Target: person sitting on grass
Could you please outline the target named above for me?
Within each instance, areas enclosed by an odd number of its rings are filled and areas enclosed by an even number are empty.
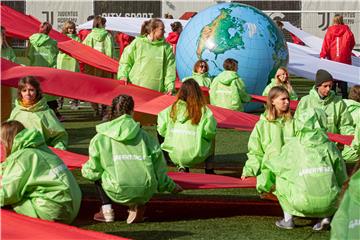
[[[205,99],[199,86],[194,79],[187,79],[182,85],[176,97],[176,101],[169,107],[158,114],[158,123],[157,130],[160,135],[164,137],[164,141],[161,145],[162,149],[168,153],[172,162],[178,166],[179,171],[188,172],[190,167],[194,165],[205,161],[205,173],[214,174],[213,164],[214,152],[214,141],[216,133],[216,127],[217,123],[212,112],[206,105]]]
[[[188,77],[187,77],[182,80],[183,82],[189,79],[193,79],[198,83],[200,87],[204,86],[209,88],[211,84],[211,79],[208,75],[209,67],[206,61],[204,60],[198,60],[195,64],[193,69],[193,73],[192,76]]]
[[[134,109],[134,102],[131,96],[125,95],[120,95],[113,100],[111,112],[109,113],[111,121],[96,126],[97,133],[90,143],[89,148],[89,159],[83,166],[81,171],[83,177],[95,182],[96,188],[100,196],[102,204],[100,211],[94,215],[94,220],[105,222],[114,222],[114,212],[111,205],[112,201],[129,206],[129,214],[127,220],[128,224],[139,222],[143,221],[144,206],[152,197],[155,193],[166,191],[176,193],[183,191],[181,187],[173,182],[166,174],[167,169],[161,149],[157,142],[148,135],[132,117]]]
[[[287,90],[280,86],[275,86],[270,91],[267,100],[265,113],[260,116],[260,120],[256,124],[250,136],[248,144],[248,158],[243,169],[242,175],[242,179],[253,176],[257,176],[257,190],[262,193],[272,192],[275,181],[275,177],[267,167],[267,163],[280,154],[282,146],[286,143],[287,139],[295,135],[295,128],[289,105],[289,94]]]
[[[225,60],[223,65],[224,71],[214,78],[212,83],[211,83],[209,92],[210,98],[210,103],[213,105],[237,111],[244,111],[243,103],[249,102],[251,99],[250,95],[246,92],[246,88],[244,83],[237,73],[238,67],[238,63],[235,59],[229,58]]]
[[[290,82],[289,75],[289,74],[286,68],[284,67],[280,67],[277,71],[274,78],[272,80],[271,78],[271,83],[267,85],[262,94],[263,96],[267,96],[271,88],[275,86],[281,86],[288,90],[290,96],[290,100],[298,100],[298,97],[296,93],[293,89]]]
[[[339,207],[334,216],[331,222],[331,240],[346,239],[359,239],[360,235],[360,231],[359,230],[360,226],[359,222],[360,216],[360,169],[360,161],[358,161],[353,170],[352,176],[346,182],[343,186],[342,192],[340,195],[340,203]]]
[[[41,132],[47,145],[56,148],[64,150],[67,148],[68,142],[68,135],[65,129],[58,119],[53,111],[47,104],[46,99],[42,95],[40,84],[34,76],[28,76],[21,79],[18,84],[17,99],[15,102],[15,107],[12,111],[9,120],[16,120],[22,123],[27,128],[34,128]]]
[[[71,223],[75,218],[79,211],[81,200],[81,191],[73,175],[58,156],[53,153],[46,145],[45,141],[40,132],[35,129],[25,129],[24,125],[17,121],[9,121],[1,124],[1,142],[7,159],[1,163],[2,175],[0,196],[1,202],[1,207],[8,205],[12,207],[15,212],[28,216],[41,219],[66,223]]]
[[[329,140],[324,129],[326,125],[326,115],[324,111],[320,109],[309,109],[303,112],[295,121],[296,129],[296,136],[287,140],[281,151],[281,154],[268,162],[267,166],[276,177],[276,189],[274,193],[277,197],[284,213],[284,219],[276,222],[276,226],[286,229],[291,229],[295,227],[293,216],[322,218],[312,227],[317,231],[322,230],[329,226],[330,222],[330,217],[336,212],[336,202],[342,186],[347,177],[346,168],[344,161],[339,151],[334,143]]]

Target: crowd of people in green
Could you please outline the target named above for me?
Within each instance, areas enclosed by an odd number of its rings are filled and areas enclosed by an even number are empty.
[[[111,222],[115,219],[112,203],[120,203],[129,207],[128,223],[142,222],[145,204],[158,192],[178,193],[184,190],[166,175],[167,167],[164,155],[183,172],[189,172],[190,168],[199,163],[205,162],[205,173],[215,174],[213,164],[217,123],[211,110],[207,107],[208,101],[204,96],[201,87],[209,88],[210,104],[236,111],[244,111],[244,105],[251,100],[244,82],[236,71],[242,64],[231,58],[225,60],[223,65],[224,71],[214,78],[209,75],[209,67],[206,61],[200,59],[195,63],[192,76],[185,78],[179,90],[175,90],[176,69],[173,47],[164,40],[164,23],[159,19],[151,19],[142,24],[141,33],[125,49],[120,59],[117,79],[167,94],[176,94],[176,102],[158,114],[157,129],[159,140],[154,139],[133,119],[134,103],[131,93],[114,98],[110,110],[93,102],[92,106],[96,113],[106,114],[106,121],[96,126],[96,134],[89,144],[89,159],[81,169],[82,176],[93,181],[102,203],[100,211],[93,216],[96,221]],[[279,228],[294,229],[294,216],[319,218],[313,230],[322,230],[331,223],[332,229],[331,237],[335,239],[350,239],[358,234],[360,205],[359,193],[360,171],[355,171],[349,182],[345,162],[357,162],[356,170],[359,166],[360,144],[360,85],[350,88],[349,99],[343,99],[332,90],[334,79],[328,71],[320,68],[316,74],[315,84],[308,95],[301,98],[294,115],[290,108],[290,100],[297,100],[298,96],[292,87],[287,69],[281,66],[262,94],[267,97],[265,109],[250,136],[248,144],[248,158],[242,171],[242,178],[257,177],[257,191],[262,194],[272,194],[276,196],[284,212],[284,218],[275,223]],[[10,205],[18,213],[47,220],[71,223],[78,213],[81,200],[81,191],[72,174],[64,164],[47,146],[66,150],[68,143],[68,135],[62,124],[57,101],[51,96],[43,95],[39,81],[34,77],[28,76],[20,79],[14,108],[9,119],[1,125],[1,141],[6,153],[6,160],[1,163],[2,175],[1,206]],[[48,36],[52,28],[47,22],[41,24],[39,32],[29,38],[28,56],[31,66],[48,66],[75,72],[79,70],[79,62],[58,50],[57,43]],[[106,19],[96,15],[92,30],[83,43],[113,58],[114,46],[111,34],[105,30]],[[326,132],[355,136],[351,146],[345,146],[342,150],[327,138]],[[2,27],[2,57],[16,62],[15,55],[5,38],[5,31]],[[66,22],[62,33],[77,41],[81,41],[76,35],[75,23]],[[107,72],[85,65],[85,73],[103,77],[111,77]],[[337,207],[339,196],[343,200]]]

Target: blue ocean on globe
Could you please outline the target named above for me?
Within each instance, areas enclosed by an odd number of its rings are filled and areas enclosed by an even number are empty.
[[[276,25],[266,14],[255,8],[244,4],[234,3],[222,3],[210,7],[200,12],[196,15],[188,22],[180,36],[176,50],[176,63],[177,69],[180,79],[187,77],[192,75],[193,66],[197,60],[202,59],[207,61],[209,65],[209,75],[214,76],[218,75],[223,69],[223,63],[225,59],[230,58],[236,59],[239,64],[238,73],[245,83],[248,94],[261,95],[268,82],[274,75],[279,66],[287,66],[288,60],[288,51],[286,42],[283,34]],[[253,110],[260,105],[248,104],[245,108],[246,111]]]

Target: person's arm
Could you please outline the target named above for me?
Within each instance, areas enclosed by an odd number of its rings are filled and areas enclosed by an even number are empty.
[[[339,187],[341,187],[346,180],[347,178],[346,166],[344,161],[339,151],[334,143],[329,143],[329,149],[328,147],[329,155],[330,159],[332,163],[334,173],[336,177],[337,182]]]
[[[163,137],[165,137],[168,125],[169,117],[169,109],[167,108],[159,113],[157,119],[157,130],[159,134]]]
[[[106,41],[105,46],[105,55],[109,56],[111,58],[115,57],[114,56],[114,41],[112,36],[109,32],[108,34],[105,41]]]
[[[9,205],[14,204],[21,201],[24,193],[25,192],[24,188],[26,188],[26,184],[31,172],[31,167],[25,168],[19,160],[25,156],[18,155],[16,161],[13,159],[9,159],[5,161],[7,162],[2,163],[0,167],[3,169],[2,174],[0,194],[0,198],[1,206]],[[33,156],[28,155],[26,160],[30,162]]]
[[[216,129],[217,123],[210,109],[208,108],[206,108],[206,113],[203,114],[206,114],[206,119],[205,117],[204,122],[203,127],[204,125],[203,133],[203,137],[208,140],[211,140],[215,138],[216,134]]]
[[[338,122],[339,126],[338,127],[341,135],[353,135],[355,131],[354,127],[353,120],[350,113],[348,112],[345,101],[340,100],[342,101],[339,104],[339,113],[340,121]]]
[[[158,192],[162,192],[166,191],[171,192],[175,191],[176,192],[180,192],[176,189],[178,188],[176,183],[167,175],[167,167],[166,162],[159,144],[153,139],[146,135],[146,141],[150,151],[155,174],[158,182]]]
[[[264,157],[264,150],[262,145],[262,141],[261,137],[260,130],[257,123],[250,136],[248,143],[248,155],[247,153],[248,158],[243,169],[242,175],[243,177],[256,176],[259,174],[260,169],[263,157]]]
[[[101,157],[99,149],[102,146],[98,146],[99,142],[98,136],[95,136],[91,141],[89,145],[89,159],[82,167],[81,172],[83,177],[92,181],[95,181],[101,179],[102,174],[104,170],[101,165]]]
[[[241,100],[241,102],[245,103],[250,101],[251,100],[251,96],[246,92],[246,87],[243,81],[239,78],[236,82],[237,82],[238,86],[239,95]]]
[[[120,80],[122,79],[129,80],[129,74],[134,64],[135,59],[136,45],[134,40],[131,44],[126,47],[125,48],[123,52],[119,62],[119,66],[117,75],[117,79]]]
[[[165,68],[164,84],[165,92],[168,93],[172,93],[175,89],[176,70],[175,57],[173,53],[172,49],[170,46],[166,46],[165,48],[165,52],[166,56],[164,70]]]
[[[65,129],[62,125],[58,120],[56,116],[51,109],[50,111],[46,112],[42,118],[41,122],[42,126],[42,130],[44,134],[45,139],[48,145],[62,150],[66,150],[68,145],[68,135]]]

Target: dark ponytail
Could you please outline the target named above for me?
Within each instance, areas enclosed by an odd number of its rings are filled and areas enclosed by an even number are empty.
[[[111,120],[112,120],[125,114],[126,114],[130,115],[134,110],[134,101],[132,97],[128,95],[119,95],[119,96],[114,98],[112,102],[112,105],[111,110],[109,113],[108,119]]]

